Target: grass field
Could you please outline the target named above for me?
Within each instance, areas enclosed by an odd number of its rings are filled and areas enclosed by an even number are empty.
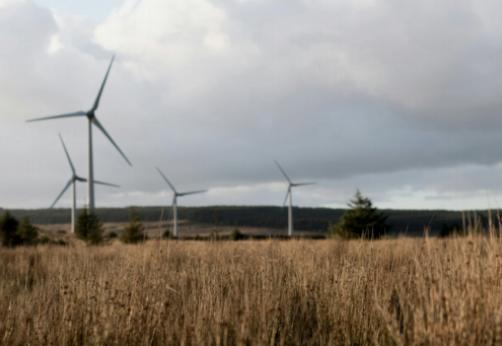
[[[402,239],[374,241],[258,241],[224,242],[153,241],[137,246],[115,244],[99,247],[74,246],[0,249],[0,345],[67,345],[82,344],[137,345],[179,344],[194,345],[272,344],[337,345],[447,345],[452,344],[481,345],[502,344],[502,242],[497,238],[469,236],[449,239]]]

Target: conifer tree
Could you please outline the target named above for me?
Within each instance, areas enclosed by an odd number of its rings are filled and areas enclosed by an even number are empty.
[[[6,211],[0,219],[0,236],[2,245],[5,246],[12,247],[17,245],[21,242],[19,237],[17,231],[19,224],[18,220],[11,215],[9,211]]]
[[[389,227],[386,222],[388,217],[383,214],[374,206],[369,198],[363,196],[358,189],[354,197],[348,204],[349,208],[344,214],[338,223],[330,227],[330,233],[334,236],[345,238],[379,238],[387,231]]]
[[[124,230],[121,236],[121,240],[125,243],[129,243],[131,244],[140,242],[145,240],[145,236],[144,231],[144,227],[141,222],[139,217],[135,211],[131,211],[130,216],[130,222]]]
[[[21,220],[21,222],[18,227],[17,233],[20,238],[20,240],[23,244],[28,245],[32,245],[36,243],[37,241],[38,236],[38,232],[37,228],[33,225],[31,223],[28,217],[26,217]]]
[[[96,214],[90,213],[85,209],[80,215],[78,219],[76,231],[77,236],[81,239],[87,242],[92,245],[95,245],[101,243],[103,239],[103,227]]]

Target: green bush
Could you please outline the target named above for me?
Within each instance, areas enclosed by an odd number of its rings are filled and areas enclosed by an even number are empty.
[[[65,240],[61,239],[57,239],[59,240],[54,241],[54,245],[63,246],[68,246],[68,244]]]
[[[29,245],[33,245],[37,243],[38,235],[38,229],[30,223],[29,218],[26,217],[21,220],[21,222],[18,227],[17,232],[19,237],[22,244]]]
[[[230,240],[234,241],[241,240],[245,238],[245,235],[241,233],[239,229],[235,229],[230,233],[229,238]]]
[[[385,234],[389,227],[386,223],[388,217],[384,215],[374,206],[369,198],[363,196],[358,189],[354,197],[348,204],[350,209],[346,211],[338,223],[329,227],[329,231],[332,236],[348,239],[355,238],[379,238]]]
[[[162,237],[164,239],[170,239],[172,238],[172,234],[170,230],[171,229],[167,229],[163,232]]]
[[[130,222],[128,226],[124,230],[121,236],[121,240],[125,243],[132,244],[141,242],[145,240],[144,227],[141,222],[138,215],[134,212],[132,212],[130,218]]]
[[[27,217],[22,219],[21,223],[7,211],[0,217],[0,233],[1,243],[3,246],[12,247],[20,245],[36,245],[38,242],[38,232],[37,228],[32,225]]]
[[[46,236],[42,236],[39,240],[38,243],[41,244],[49,244],[51,242],[50,238]]]
[[[12,247],[20,244],[21,240],[17,232],[19,224],[18,220],[11,215],[9,211],[6,211],[0,219],[0,232],[1,242],[3,246]]]
[[[89,244],[94,245],[100,244],[103,240],[103,227],[96,214],[90,213],[85,209],[80,215],[78,219],[76,231],[77,236],[81,239],[85,241]]]

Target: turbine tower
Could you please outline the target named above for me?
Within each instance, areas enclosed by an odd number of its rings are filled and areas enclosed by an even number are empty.
[[[76,210],[76,182],[85,182],[88,180],[77,175],[76,171],[66,146],[61,135],[59,135],[60,140],[62,145],[72,172],[72,176],[61,192],[53,203],[50,208],[52,209],[57,203],[70,186],[72,186],[73,194],[72,198],[71,221],[71,232],[73,233],[75,232]],[[120,187],[116,185],[99,181],[94,181],[96,184],[114,187]]]
[[[207,192],[207,190],[202,190],[186,192],[178,192],[174,186],[167,178],[162,171],[158,168],[156,168],[159,173],[165,181],[169,186],[173,192],[173,200],[172,204],[173,212],[173,235],[176,239],[178,236],[178,228],[177,207],[177,198],[189,195],[199,194]]]
[[[288,188],[286,196],[283,205],[284,207],[289,198],[288,213],[288,235],[290,238],[293,234],[293,213],[292,206],[293,208],[292,195],[292,189],[295,187],[311,185],[315,184],[314,182],[300,183],[296,183],[292,182],[292,181],[287,174],[280,164],[276,161],[274,161],[280,171],[287,181],[288,183]]]
[[[105,136],[111,143],[130,166],[132,166],[132,164],[123,152],[96,117],[96,112],[99,106],[100,100],[106,83],[115,58],[115,56],[113,56],[110,63],[92,108],[88,111],[80,111],[64,114],[39,118],[29,120],[26,122],[32,122],[64,118],[83,117],[87,117],[88,121],[88,153],[89,157],[88,168],[88,201],[89,203],[88,208],[90,213],[93,213],[95,209],[94,178],[93,146],[92,135],[92,125],[96,126]]]

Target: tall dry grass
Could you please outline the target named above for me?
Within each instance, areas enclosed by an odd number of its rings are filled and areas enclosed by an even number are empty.
[[[165,241],[136,246],[116,245],[99,247],[47,247],[0,250],[0,345],[73,345],[77,344],[136,345],[185,344],[191,345],[276,344],[364,345],[369,344],[394,345],[477,345],[502,344],[502,242],[495,237],[470,237],[449,239],[404,239],[369,242],[357,241],[344,242],[338,241],[187,242]]]

